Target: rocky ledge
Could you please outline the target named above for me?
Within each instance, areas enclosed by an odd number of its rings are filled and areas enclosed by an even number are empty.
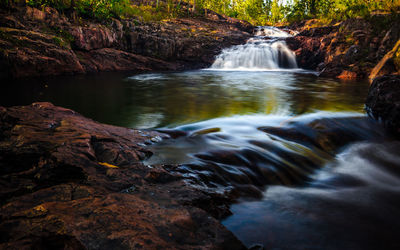
[[[82,116],[71,110],[53,106],[49,103],[34,103],[33,105],[7,108],[0,107],[0,249],[141,249],[243,249],[243,245],[216,219],[218,208],[215,195],[188,186],[179,175],[171,175],[161,166],[145,166],[140,161],[152,154],[144,145],[160,139],[163,135],[155,132],[141,131],[101,124]]]
[[[392,74],[400,72],[400,25],[400,14],[395,15],[381,14],[375,14],[368,19],[354,18],[341,22],[333,22],[327,25],[321,25],[318,20],[311,20],[296,24],[294,24],[288,28],[299,31],[297,35],[286,40],[290,48],[295,51],[297,58],[299,67],[319,71],[321,76],[345,79],[364,79],[368,78],[372,79],[385,74]]]
[[[366,107],[369,115],[382,122],[387,129],[398,136],[400,135],[400,75],[387,75],[375,78],[370,87],[368,95],[366,102]]]
[[[210,11],[205,18],[179,18],[156,22],[144,22],[136,19],[112,20],[103,23],[82,19],[77,20],[72,16],[65,15],[52,8],[47,7],[40,10],[35,8],[27,7],[18,7],[10,11],[0,9],[0,77],[25,77],[81,73],[105,71],[121,71],[180,70],[207,67],[213,62],[214,58],[223,48],[238,44],[244,43],[251,35],[253,28],[249,23],[220,15]]]

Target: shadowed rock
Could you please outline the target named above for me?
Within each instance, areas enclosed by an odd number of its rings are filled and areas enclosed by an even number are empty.
[[[243,245],[215,219],[204,211],[209,211],[216,215],[222,205],[211,195],[187,186],[179,175],[173,175],[166,171],[163,166],[145,166],[140,161],[153,153],[140,146],[149,142],[151,138],[160,134],[153,132],[145,132],[97,123],[78,114],[71,110],[53,106],[49,103],[35,103],[29,106],[5,108],[0,106],[0,249],[30,248],[37,249],[195,249],[203,248],[212,249],[242,249]]]
[[[366,102],[366,107],[369,115],[382,122],[387,129],[395,134],[400,135],[400,75],[386,75],[375,79],[370,87],[368,95]]]
[[[154,70],[162,71],[169,70],[180,70],[206,67],[212,64],[214,58],[223,48],[242,43],[251,36],[252,27],[249,23],[232,18],[224,17],[215,18],[210,14],[205,18],[182,18],[156,22],[142,22],[135,19],[111,20],[107,25],[91,20],[81,19],[78,24],[74,18],[59,13],[56,9],[47,7],[42,10],[30,7],[16,8],[12,13],[0,8],[0,78],[70,74],[107,71],[129,71],[140,72]]]

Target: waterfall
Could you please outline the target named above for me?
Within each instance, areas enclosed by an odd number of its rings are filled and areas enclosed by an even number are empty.
[[[289,33],[279,29],[275,27],[267,26],[259,26],[261,27],[257,27],[255,31],[255,36],[272,37],[276,37],[274,38],[280,37],[284,38],[292,36]]]
[[[297,67],[295,53],[288,48],[285,42],[282,38],[290,37],[290,34],[274,27],[264,26],[266,27],[258,27],[255,31],[255,37],[248,40],[246,44],[234,46],[223,50],[216,58],[210,69],[219,70],[266,70],[289,69],[296,69]]]

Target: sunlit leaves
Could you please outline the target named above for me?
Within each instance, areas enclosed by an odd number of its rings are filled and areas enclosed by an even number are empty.
[[[1,6],[9,6],[10,3],[25,3],[33,7],[41,8],[47,6],[53,7],[59,10],[77,11],[80,16],[101,19],[128,17],[133,15],[144,20],[160,20],[163,18],[185,17],[201,16],[208,13],[208,9],[227,16],[246,20],[256,25],[265,25],[286,22],[298,21],[313,18],[332,20],[341,20],[354,17],[369,17],[373,12],[396,13],[400,12],[400,0],[382,0],[378,1],[372,0],[28,0],[24,1],[20,0],[0,0]]]

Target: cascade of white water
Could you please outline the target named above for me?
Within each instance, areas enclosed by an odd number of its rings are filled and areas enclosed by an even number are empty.
[[[255,33],[255,37],[248,40],[246,44],[234,46],[223,50],[220,55],[217,56],[215,62],[212,64],[211,69],[233,70],[273,70],[285,68],[286,69],[290,69],[297,68],[295,53],[289,49],[284,41],[278,38],[288,37],[292,36],[288,33],[273,27],[258,27]]]
[[[255,36],[274,37],[283,37],[283,38],[292,36],[289,33],[275,27],[267,26],[260,26],[256,28],[255,32]]]

